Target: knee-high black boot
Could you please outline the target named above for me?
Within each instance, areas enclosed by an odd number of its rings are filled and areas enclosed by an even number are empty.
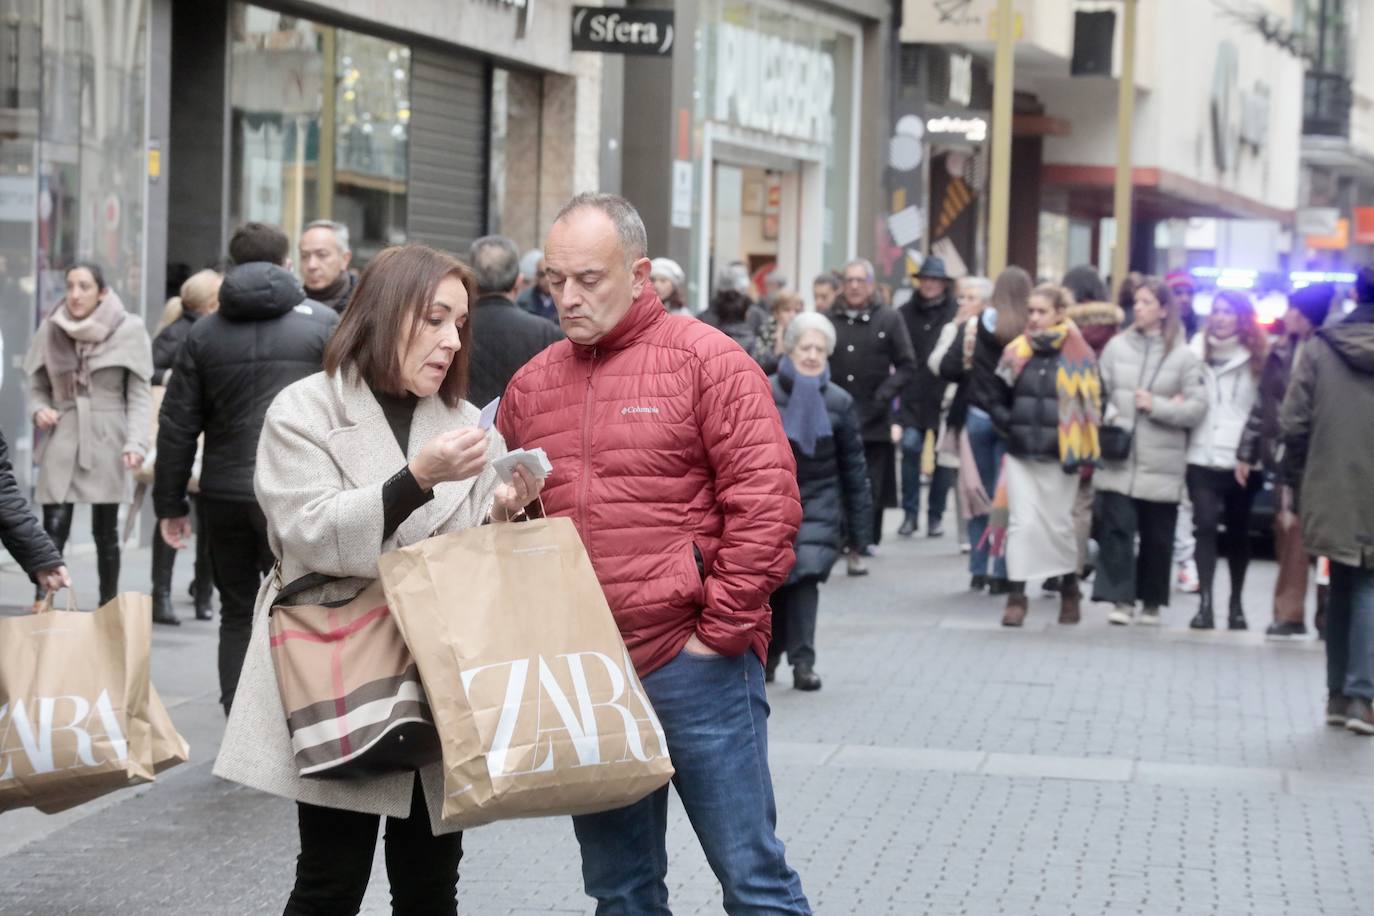
[[[118,504],[97,504],[91,506],[92,518],[92,532],[96,547],[97,567],[100,597],[98,602],[101,606],[114,599],[118,593],[118,582],[120,570],[120,549],[118,531]]]
[[[59,553],[63,552],[70,533],[73,508],[72,504],[43,504],[42,509],[42,521],[44,529],[53,542]],[[41,587],[36,590],[36,601],[42,601],[45,596]]]
[[[177,626],[181,623],[173,607],[171,596],[171,587],[174,567],[177,551],[164,541],[159,530],[155,531],[153,536],[152,555],[152,618],[155,623]]]

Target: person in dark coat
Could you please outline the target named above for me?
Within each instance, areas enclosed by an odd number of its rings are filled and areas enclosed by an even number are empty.
[[[752,305],[747,295],[738,289],[728,287],[718,290],[712,298],[709,309],[699,316],[701,321],[722,331],[752,356],[758,341],[756,327],[751,321],[749,315]]]
[[[65,587],[71,587],[71,581],[61,553],[37,519],[28,500],[20,490],[14,473],[5,436],[0,432],[0,542],[44,595],[49,595]],[[35,610],[41,607],[40,603],[34,606]]]
[[[276,227],[251,221],[237,229],[228,248],[234,264],[220,288],[220,310],[194,324],[177,360],[160,413],[153,497],[163,539],[179,550],[191,534],[187,489],[200,435],[205,435],[199,491],[214,562],[214,583],[221,596],[219,663],[221,704],[229,712],[249,638],[257,590],[275,561],[267,537],[266,521],[254,492],[257,446],[266,411],[278,393],[292,383],[320,371],[325,346],[340,320],[334,310],[308,299],[300,282],[284,268],[289,250],[289,239]]]
[[[470,312],[474,344],[470,366],[468,400],[480,408],[503,393],[508,382],[517,370],[549,345],[565,337],[558,325],[521,309],[515,303],[515,291],[519,276],[519,250],[512,239],[494,235],[476,239],[469,248],[469,261],[474,271],[478,288],[478,297]]]
[[[309,298],[332,309],[341,316],[350,302],[358,282],[358,276],[348,269],[351,259],[349,231],[345,224],[327,220],[317,220],[307,225],[301,237],[299,248],[301,274],[306,292]]]
[[[152,342],[152,353],[154,372],[151,384],[155,386],[165,386],[170,377],[180,350],[197,319],[218,309],[218,290],[223,277],[215,271],[206,269],[196,273],[181,285],[177,301],[181,307],[178,315],[157,332]],[[168,321],[168,315],[165,311],[163,321]],[[168,309],[172,308],[174,303],[168,303]]]
[[[180,314],[155,335],[152,344],[154,368],[153,385],[165,388],[171,377],[176,360],[196,320],[219,310],[218,294],[223,278],[217,271],[206,269],[193,274],[181,285],[178,300]],[[172,604],[171,592],[176,550],[164,540],[159,532],[153,536],[151,577],[152,583],[152,616],[155,623],[181,625]],[[191,497],[196,538],[196,553],[192,589],[196,619],[206,621],[213,619],[213,581],[208,539],[204,532],[204,513],[197,493]],[[139,477],[141,485],[148,482],[147,477]],[[146,468],[141,474],[150,473]]]
[[[869,261],[857,259],[844,266],[842,298],[833,305],[829,315],[835,326],[837,344],[830,362],[833,381],[854,397],[874,500],[872,544],[881,542],[883,508],[896,505],[895,450],[892,435],[893,401],[904,388],[915,366],[915,357],[905,323],[896,311],[883,305],[876,293],[874,269]],[[867,571],[857,550],[864,538],[850,532],[849,574],[862,576]]]
[[[1279,474],[1282,453],[1279,416],[1298,351],[1324,323],[1336,296],[1332,284],[1321,283],[1295,291],[1289,297],[1290,306],[1282,321],[1283,334],[1271,347],[1261,374],[1258,399],[1249,414],[1237,452],[1236,478],[1243,488],[1252,473]],[[1306,601],[1311,560],[1305,549],[1290,490],[1280,487],[1278,495],[1279,507],[1274,520],[1274,547],[1279,570],[1274,589],[1273,621],[1266,630],[1266,637],[1280,639],[1306,637]],[[1315,624],[1318,634],[1324,631],[1325,586],[1319,586]]]
[[[941,410],[947,384],[929,370],[927,363],[945,327],[954,319],[958,306],[951,292],[952,281],[941,258],[932,256],[925,259],[915,276],[917,286],[910,300],[897,310],[905,322],[915,355],[915,363],[901,392],[897,420],[902,427],[901,452],[901,490],[904,519],[898,531],[899,536],[909,537],[915,533],[920,510],[921,464],[927,433],[939,433]],[[943,535],[942,523],[951,476],[937,472],[932,478],[927,504],[927,533],[931,538]]]
[[[861,536],[872,528],[872,496],[853,397],[831,382],[827,360],[836,345],[835,327],[825,316],[812,312],[795,316],[783,334],[784,351],[777,374],[771,377],[773,394],[796,459],[803,516],[795,544],[797,560],[786,583],[772,595],[773,627],[765,678],[771,682],[784,651],[793,667],[793,688],[806,691],[820,690],[821,680],[815,671],[815,635],[820,583],[827,581],[841,548],[844,526]]]
[[[527,285],[521,290],[516,298],[516,304],[522,311],[557,325],[559,320],[555,301],[550,288],[546,264],[542,251],[535,249],[526,253],[522,261],[527,263],[534,257],[533,273],[527,279]]]
[[[1310,555],[1329,558],[1331,579],[1326,635],[1327,689],[1326,723],[1366,736],[1374,735],[1374,491],[1368,483],[1374,478],[1374,292],[1374,268],[1363,268],[1356,277],[1357,306],[1344,319],[1317,330],[1296,359],[1280,413],[1283,482],[1297,493],[1303,542]]]

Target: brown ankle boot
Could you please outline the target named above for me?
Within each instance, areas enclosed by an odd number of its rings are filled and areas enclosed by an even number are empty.
[[[1028,597],[1023,593],[1008,594],[1007,602],[1002,621],[1002,625],[1006,627],[1021,627],[1028,613]]]
[[[1062,580],[1060,612],[1058,622],[1065,625],[1079,624],[1081,617],[1081,592],[1078,585],[1076,576],[1065,576]]]

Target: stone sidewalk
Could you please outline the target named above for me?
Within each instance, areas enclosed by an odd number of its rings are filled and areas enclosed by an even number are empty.
[[[1058,627],[1053,599],[1035,600],[1024,631],[1003,631],[994,599],[970,595],[952,540],[887,541],[867,580],[836,577],[823,591],[818,666],[826,685],[817,695],[792,692],[785,668],[770,698],[772,755],[783,839],[818,914],[1356,914],[1374,911],[1374,743],[1322,725],[1323,659],[1319,643],[1266,644],[1262,638],[1273,564],[1257,564],[1247,594],[1254,632],[1199,635],[1184,630],[1194,601],[1179,595],[1162,630],[1109,628],[1105,606],[1089,606],[1079,628]],[[26,811],[4,814],[0,843],[0,914],[239,914],[280,912],[291,882],[296,845],[292,804],[215,780],[208,771],[223,723],[214,696],[214,625],[194,622],[155,634],[154,677],[193,748],[193,760],[158,781],[52,819]],[[581,891],[576,843],[566,819],[497,824],[467,834],[459,911],[470,914],[592,913]],[[720,893],[675,802],[669,840],[674,913],[720,913]],[[379,854],[364,913],[389,913],[385,875]]]

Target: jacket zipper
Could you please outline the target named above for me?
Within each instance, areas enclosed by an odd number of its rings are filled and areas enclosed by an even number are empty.
[[[593,378],[599,351],[593,348],[587,371],[587,388],[584,398],[581,447],[583,461],[578,506],[579,527],[589,554],[591,553],[590,530],[588,525],[587,508],[590,480],[591,465],[590,434],[592,414],[594,406],[594,391]]]
[[[1140,430],[1140,409],[1137,405],[1135,409],[1135,417],[1134,426],[1137,434],[1133,436],[1131,459],[1131,478],[1127,494],[1131,498],[1135,498],[1135,487],[1139,462],[1140,438],[1138,434]],[[1151,351],[1152,341],[1150,337],[1146,336],[1144,354],[1142,360],[1142,380],[1148,370],[1148,359]]]

